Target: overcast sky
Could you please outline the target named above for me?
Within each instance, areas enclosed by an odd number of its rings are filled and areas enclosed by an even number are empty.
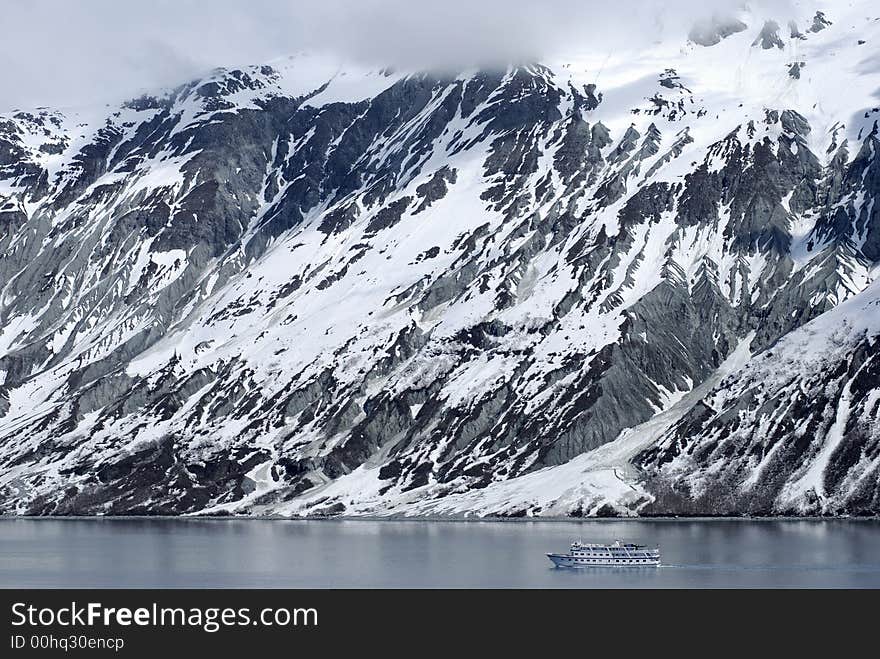
[[[547,57],[586,48],[608,49],[621,39],[653,39],[658,31],[686,33],[695,18],[717,12],[734,12],[742,0],[542,0],[296,0],[3,0],[0,36],[0,110],[41,105],[66,106],[118,101],[142,92],[185,82],[217,66],[239,66],[263,61],[304,50],[323,51],[370,64],[427,67],[476,65],[489,61]],[[775,8],[798,0],[749,0],[752,5]]]

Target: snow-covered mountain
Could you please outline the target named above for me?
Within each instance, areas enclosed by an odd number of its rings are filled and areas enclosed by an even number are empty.
[[[315,54],[214,74],[177,89],[90,111],[17,110],[0,115],[0,511],[9,514],[147,514],[151,513],[615,515],[620,514],[880,514],[880,289],[875,282],[880,261],[880,7],[864,2],[804,2],[790,15],[762,16],[747,10],[695,24],[688,41],[664,38],[570,59],[447,75],[349,66]]]

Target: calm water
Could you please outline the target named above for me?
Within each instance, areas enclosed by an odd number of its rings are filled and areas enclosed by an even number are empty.
[[[880,587],[880,521],[760,521],[716,520],[543,522],[334,521],[118,519],[112,520],[46,520],[0,519],[0,586],[5,587],[474,587],[567,588],[632,587]],[[617,539],[660,543],[663,568],[598,568],[577,571],[552,568],[544,552],[564,550],[572,540],[603,541]]]

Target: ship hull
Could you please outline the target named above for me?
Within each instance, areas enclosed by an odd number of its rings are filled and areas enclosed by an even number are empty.
[[[552,561],[555,566],[559,568],[573,568],[577,569],[599,567],[626,567],[630,568],[657,567],[660,565],[660,556],[636,560],[625,558],[609,557],[611,558],[598,557],[592,558],[575,556],[560,554],[547,554],[548,558]]]

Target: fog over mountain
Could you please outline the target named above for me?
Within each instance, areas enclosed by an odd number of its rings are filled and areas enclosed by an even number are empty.
[[[706,3],[405,3],[396,1],[294,6],[274,3],[91,3],[88,16],[55,3],[15,3],[4,17],[16,27],[0,45],[3,101],[9,109],[0,113],[0,514],[482,515],[522,516],[737,515],[877,515],[880,507],[880,15],[876,2]]]
[[[215,0],[209,6],[198,0],[153,0],[144,3],[106,0],[72,3],[61,0],[12,0],[4,5],[5,34],[0,44],[0,110],[44,105],[63,106],[115,101],[165,86],[177,86],[218,66],[234,66],[265,61],[305,50],[360,64],[418,69],[464,68],[590,52],[612,52],[622,44],[646,43],[685,34],[695,20],[736,13],[745,5],[756,15],[795,14],[800,10],[784,0],[755,0],[746,4],[722,0],[668,0],[664,2],[585,0],[553,0],[537,3],[524,0],[448,0],[441,2],[385,0],[298,2]]]

